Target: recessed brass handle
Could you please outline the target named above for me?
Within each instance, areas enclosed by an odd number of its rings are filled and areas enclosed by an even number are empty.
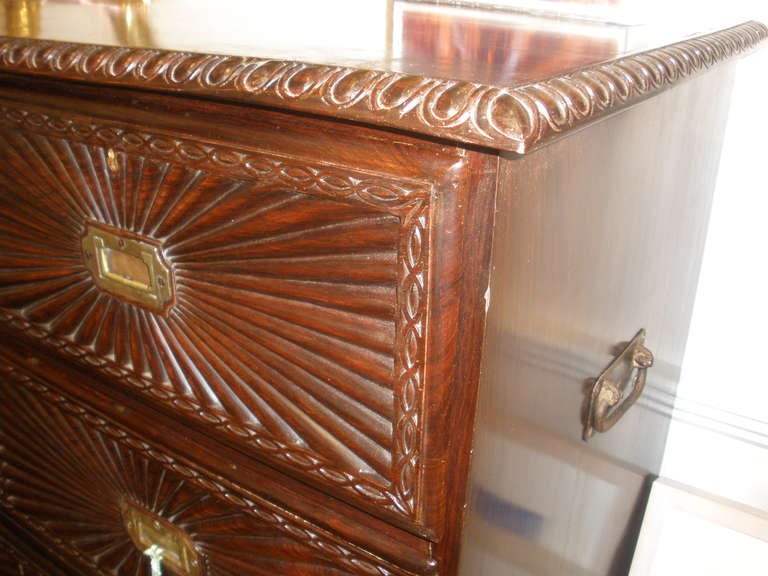
[[[102,224],[88,223],[82,239],[82,247],[84,260],[97,285],[105,291],[121,299],[158,312],[165,312],[174,303],[174,284],[171,270],[163,258],[161,246],[151,239],[138,237],[127,232],[109,227]]]
[[[645,346],[645,330],[640,330],[632,340],[596,379],[590,390],[583,431],[583,440],[587,440],[596,432],[605,432],[615,425],[640,396],[645,386],[648,368],[652,367],[654,359],[653,355]]]

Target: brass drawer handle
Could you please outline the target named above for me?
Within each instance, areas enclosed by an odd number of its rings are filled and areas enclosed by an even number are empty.
[[[165,312],[174,303],[174,284],[171,270],[164,260],[160,245],[149,239],[137,237],[121,230],[109,228],[102,224],[88,223],[82,239],[82,247],[85,263],[95,282],[101,289],[119,298],[158,312]]]
[[[648,368],[652,367],[654,359],[653,355],[645,346],[645,330],[641,329],[632,340],[596,379],[590,390],[583,431],[583,440],[588,440],[595,432],[605,432],[615,425],[640,396],[645,386]]]

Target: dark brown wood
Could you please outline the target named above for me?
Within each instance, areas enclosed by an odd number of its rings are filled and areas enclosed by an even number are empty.
[[[330,2],[317,6],[298,0],[291,0],[267,10],[262,6],[229,0],[216,4],[162,6],[140,0],[98,1],[62,0],[8,0],[0,9],[0,34],[9,37],[71,43],[265,59],[395,73],[439,79],[455,79],[474,84],[500,84],[508,86],[527,84],[701,34],[739,24],[721,13],[718,20],[706,22],[701,14],[692,22],[671,18],[662,22],[647,19],[654,11],[633,10],[632,0],[579,0],[537,10],[478,8],[477,4],[493,4],[468,0],[452,0],[448,3],[419,0],[371,0],[364,5]],[[581,14],[569,17],[569,11],[580,4],[584,9]]]
[[[3,363],[2,442],[3,493],[0,503],[5,514],[22,521],[40,536],[45,536],[58,552],[77,561],[83,572],[145,574],[146,562],[128,535],[121,507],[126,501],[166,519],[193,540],[206,575],[260,574],[290,571],[297,574],[406,574],[346,545],[333,536],[265,500],[233,493],[229,486],[161,452],[7,364]]]
[[[570,33],[563,49],[568,58],[551,59],[551,21],[531,19],[507,22],[529,39],[522,51],[517,42],[496,44],[495,28],[482,14],[454,15],[451,21],[480,29],[469,37],[470,46],[484,56],[475,60],[503,62],[502,66],[473,65],[471,56],[446,60],[428,54],[407,58],[407,49],[422,36],[429,22],[409,28],[407,8],[403,13],[406,54],[388,61],[383,55],[392,49],[376,41],[373,51],[357,49],[368,58],[350,67],[350,50],[341,54],[329,46],[297,46],[273,59],[249,56],[257,49],[259,57],[269,53],[271,48],[240,44],[229,57],[205,52],[227,46],[219,31],[207,37],[196,29],[187,36],[196,39],[192,46],[178,39],[165,50],[166,42],[140,34],[104,34],[84,36],[80,28],[60,27],[44,39],[31,27],[20,31],[4,21],[6,31],[24,37],[0,39],[0,70],[65,79],[190,94],[278,107],[342,118],[521,153],[528,151],[562,134],[662,91],[683,78],[705,71],[718,62],[748,50],[768,36],[768,29],[757,21],[661,47],[658,32],[652,29],[632,46],[606,46],[604,39]],[[75,18],[102,19],[112,7],[96,4],[74,7]],[[160,19],[152,23],[163,29],[188,20],[174,15],[170,22]],[[134,19],[138,7],[129,2],[130,17]],[[698,31],[680,31],[675,41]],[[239,10],[231,12],[234,18],[246,18]],[[106,43],[113,45],[87,46],[77,43]],[[542,58],[558,64],[542,67]],[[431,26],[440,26],[441,18],[437,15]],[[45,4],[39,17],[46,19]],[[260,11],[259,19],[269,17]]]
[[[227,486],[248,496],[269,500],[316,525],[338,535],[346,541],[415,573],[433,573],[435,562],[429,541],[397,528],[339,500],[331,497],[245,455],[237,447],[213,443],[205,432],[179,426],[176,421],[148,408],[142,400],[116,390],[108,382],[90,376],[61,358],[47,355],[34,340],[7,334],[0,330],[0,355],[8,367],[40,383],[54,383],[60,393],[75,403],[92,406],[98,413],[107,415],[118,426],[134,430],[133,435],[151,444],[173,459],[196,466],[204,465],[205,473],[214,478],[227,482]]]
[[[1,91],[3,142],[8,162],[1,170],[3,186],[4,299],[6,327],[44,343],[49,354],[61,355],[145,398],[177,420],[181,416],[207,434],[430,539],[456,543],[458,530],[441,537],[461,509],[445,503],[462,498],[468,454],[472,418],[462,417],[447,435],[444,405],[454,405],[471,415],[476,377],[455,362],[463,342],[479,350],[479,332],[473,329],[475,344],[461,337],[461,326],[478,318],[460,311],[475,309],[485,289],[475,272],[486,268],[481,257],[470,272],[458,263],[488,246],[487,222],[493,203],[496,157],[364,129],[252,110],[236,132],[227,122],[239,112],[230,106],[205,104],[182,132],[172,111],[179,103],[162,96],[117,95],[110,105],[75,98],[94,95],[92,89],[69,87],[67,96],[50,97],[48,84],[25,81],[23,91],[10,87]],[[151,237],[162,244],[175,275],[176,303],[165,315],[143,311],[94,289],[79,243],[87,222],[101,222],[132,237]],[[301,429],[302,417],[320,423],[320,442],[283,436],[281,448],[262,428],[237,428],[256,418],[242,411],[260,400],[243,386],[260,372],[239,376],[243,365],[269,366],[274,358],[298,366],[289,379],[270,372],[262,384],[277,394],[273,411],[286,393],[302,412],[281,417]],[[335,442],[324,456],[323,434],[342,434],[349,448],[365,450],[345,428],[371,430],[371,405],[391,421],[379,439],[392,453],[386,497],[348,462],[346,473],[336,474],[331,466],[344,465]],[[348,529],[341,531],[405,565],[431,572],[437,559],[425,544],[409,541],[407,552]],[[200,262],[186,264],[164,230],[190,214],[198,216],[190,233],[175,232],[180,240],[204,252]],[[348,379],[374,369],[384,353],[390,356],[379,382],[368,391]],[[317,135],[308,154],[318,154],[318,141],[344,138],[325,150],[321,163],[305,160],[305,132]],[[241,143],[248,128],[249,142],[277,128],[281,135],[268,149]],[[117,119],[129,113],[119,105],[130,97],[133,115],[154,127],[155,133]],[[323,382],[334,373],[317,362],[321,351],[343,370],[331,389]],[[342,164],[366,147],[376,152],[361,159],[365,171]],[[280,346],[266,351],[255,343],[276,330]],[[154,417],[131,413],[131,425],[147,431]],[[211,449],[203,459],[210,468],[221,467],[222,453]],[[305,387],[317,390],[306,402],[294,394]],[[47,378],[67,386],[60,371],[48,370]],[[428,268],[430,245],[442,247]],[[289,241],[277,245],[270,238],[287,232]],[[339,428],[327,417],[352,417]],[[386,385],[393,389],[388,399],[376,400]],[[189,184],[196,177],[209,185],[199,190]],[[252,323],[262,309],[269,321]],[[117,169],[109,166],[110,149],[118,161]],[[241,186],[222,202],[220,193]],[[406,378],[397,391],[396,373]],[[185,436],[174,445],[184,451]]]
[[[46,124],[41,132],[31,128],[36,111],[5,108],[6,121],[21,113],[27,123],[4,133],[3,144],[8,152],[2,178],[7,190],[23,182],[25,190],[3,204],[6,234],[4,267],[10,280],[2,303],[38,326],[47,325],[51,337],[65,337],[88,364],[98,363],[117,378],[278,458],[316,475],[358,491],[353,475],[337,476],[359,470],[363,495],[393,484],[393,433],[399,372],[395,338],[406,322],[395,294],[407,270],[398,249],[403,235],[425,235],[402,227],[421,223],[400,208],[412,199],[404,184],[270,155],[256,154],[89,121],[39,114]],[[88,223],[104,222],[113,229],[160,242],[175,277],[176,303],[163,317],[136,309],[97,290],[83,268],[84,258],[78,242]],[[397,494],[372,496],[377,504],[406,514],[414,507]],[[110,171],[98,136],[107,132],[117,137],[108,144],[121,165]],[[36,273],[19,286],[14,266],[34,266]],[[317,199],[299,190],[354,201],[360,205]],[[52,128],[63,122],[65,139]],[[42,252],[47,257],[30,259],[29,251]],[[411,194],[416,199],[427,195],[424,188]],[[91,134],[82,141],[73,134]]]
[[[663,197],[705,213],[717,155],[722,107],[715,72],[675,85],[762,41],[767,29],[753,22],[633,56],[609,42],[520,27],[529,49],[515,48],[519,68],[504,68],[509,29],[477,19],[428,18],[416,10],[405,21],[408,74],[388,66],[359,69],[340,64],[269,60],[253,54],[200,56],[156,45],[148,27],[133,34],[117,27],[118,46],[103,47],[41,39],[33,29],[0,41],[0,441],[0,520],[28,535],[29,553],[9,542],[18,557],[46,547],[78,574],[146,574],[147,567],[121,517],[126,501],[187,535],[206,562],[206,574],[456,575],[463,536],[472,575],[475,534],[496,535],[478,530],[477,517],[493,494],[468,483],[473,441],[489,454],[487,428],[504,427],[488,415],[487,393],[477,435],[474,418],[481,372],[507,394],[535,394],[537,379],[503,363],[504,333],[530,329],[532,341],[551,333],[543,321],[553,314],[612,339],[631,338],[591,305],[611,300],[590,259],[608,262],[618,276],[615,298],[640,298],[630,277],[636,268],[610,250],[634,241],[635,199]],[[174,297],[156,309],[94,281],[93,253],[81,241],[90,228],[151,247],[167,269]],[[477,39],[472,58],[488,55],[487,81],[468,77],[471,68],[433,39],[456,28]],[[645,288],[672,271],[690,288],[696,273],[680,264],[700,248],[680,226],[672,264],[646,270]],[[571,464],[585,451],[527,421],[515,429],[537,446],[555,445]],[[570,391],[550,400],[568,431],[582,425]],[[574,135],[571,130],[669,89],[669,93]],[[154,281],[137,260],[124,260],[122,269],[143,287]],[[688,289],[652,301],[688,310],[692,296]],[[654,202],[648,227],[666,230],[676,224]],[[636,502],[644,483],[636,477],[622,488],[621,502]],[[564,566],[553,549],[542,562],[531,555],[524,568]],[[683,314],[669,331],[675,351],[684,344]],[[586,317],[570,297],[595,289]],[[510,347],[528,360],[537,357],[520,337]],[[543,354],[548,368],[561,363],[561,347]],[[559,40],[563,58],[541,58]],[[417,72],[434,55],[434,75]],[[580,215],[580,198],[590,198],[589,215]],[[465,507],[471,497],[475,506],[465,529]],[[542,246],[542,268],[528,266]],[[570,245],[588,242],[576,259]]]
[[[5,576],[77,576],[78,572],[75,566],[67,558],[55,556],[45,542],[38,541],[30,531],[22,525],[13,521],[7,517],[0,515],[0,575]]]
[[[714,92],[727,93],[732,83],[732,66],[727,66],[528,156],[502,158],[480,399],[476,429],[471,502],[463,549],[462,574],[500,574],[499,566],[534,574],[627,575],[649,480],[660,473],[670,413],[659,408],[674,400],[694,299],[729,100],[711,97]],[[655,357],[642,396],[610,430],[583,442],[583,412],[593,381],[640,329],[646,329],[646,345]]]
[[[462,284],[461,300],[456,307],[458,316],[455,320],[453,338],[455,348],[437,348],[443,354],[450,353],[455,355],[443,357],[445,367],[457,363],[450,385],[441,388],[442,396],[434,395],[431,399],[428,437],[442,439],[446,457],[441,463],[453,480],[444,485],[442,496],[446,512],[443,536],[437,545],[436,556],[439,560],[441,574],[455,574],[458,568],[459,551],[465,511],[464,505],[468,484],[468,476],[474,428],[468,428],[460,425],[448,432],[446,426],[452,427],[457,423],[474,422],[485,321],[486,298],[489,285],[491,245],[492,235],[487,232],[493,228],[499,158],[494,156],[479,156],[473,159],[467,179],[460,188],[467,193],[460,203],[465,208],[465,219],[469,224],[464,232],[459,261],[463,272],[459,280]],[[443,301],[441,295],[437,293],[436,298]]]
[[[7,281],[3,303],[52,338],[65,338],[69,352],[124,383],[267,456],[383,510],[415,519],[420,471],[414,445],[422,435],[402,432],[409,418],[419,418],[420,406],[403,406],[405,393],[419,399],[424,383],[423,348],[427,274],[430,185],[318,164],[283,154],[255,152],[210,143],[168,136],[74,114],[66,116],[10,104],[0,109],[7,130],[2,141],[8,153],[2,176],[7,193],[4,209]],[[89,222],[102,222],[117,230],[159,241],[175,277],[176,303],[162,318],[100,293],[88,277],[79,240]],[[107,167],[107,149],[117,154],[117,170]],[[19,274],[30,265],[37,271],[20,285]],[[413,339],[413,358],[404,354],[406,339]],[[23,182],[26,198],[10,191]],[[47,255],[30,259],[30,252]]]

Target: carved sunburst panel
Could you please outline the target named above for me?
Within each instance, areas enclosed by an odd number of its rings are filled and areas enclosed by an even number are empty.
[[[142,509],[150,520],[161,519],[172,529],[182,531],[194,547],[201,576],[263,576],[286,573],[300,573],[309,576],[390,576],[397,573],[364,552],[263,500],[237,494],[214,478],[203,477],[200,473],[121,430],[0,360],[0,384],[3,399],[0,409],[0,508],[34,531],[58,551],[77,562],[90,574],[149,576],[149,562],[132,540],[123,510],[127,502]]]
[[[27,322],[29,330],[81,361],[249,446],[266,456],[398,514],[414,516],[419,469],[420,400],[423,378],[428,212],[428,191],[366,175],[274,155],[145,133],[127,127],[2,107],[0,139],[0,302],[8,322]],[[99,290],[86,266],[81,241],[88,224],[102,225],[156,242],[172,268],[176,303],[165,313],[156,313]]]

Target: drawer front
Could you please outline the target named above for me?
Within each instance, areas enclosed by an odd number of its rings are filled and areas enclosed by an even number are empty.
[[[272,151],[240,148],[152,131],[123,123],[0,102],[0,306],[3,320],[79,362],[268,461],[373,510],[418,524],[421,432],[419,426],[424,380],[430,191],[429,185],[315,162]]]
[[[167,560],[166,569],[179,576],[321,575],[325,576],[406,574],[326,531],[256,495],[243,493],[222,479],[206,475],[195,468],[160,451],[0,360],[0,376],[3,401],[0,405],[0,506],[3,512],[49,543],[50,550],[80,565],[80,574],[149,574],[150,562],[141,550],[157,544]]]

